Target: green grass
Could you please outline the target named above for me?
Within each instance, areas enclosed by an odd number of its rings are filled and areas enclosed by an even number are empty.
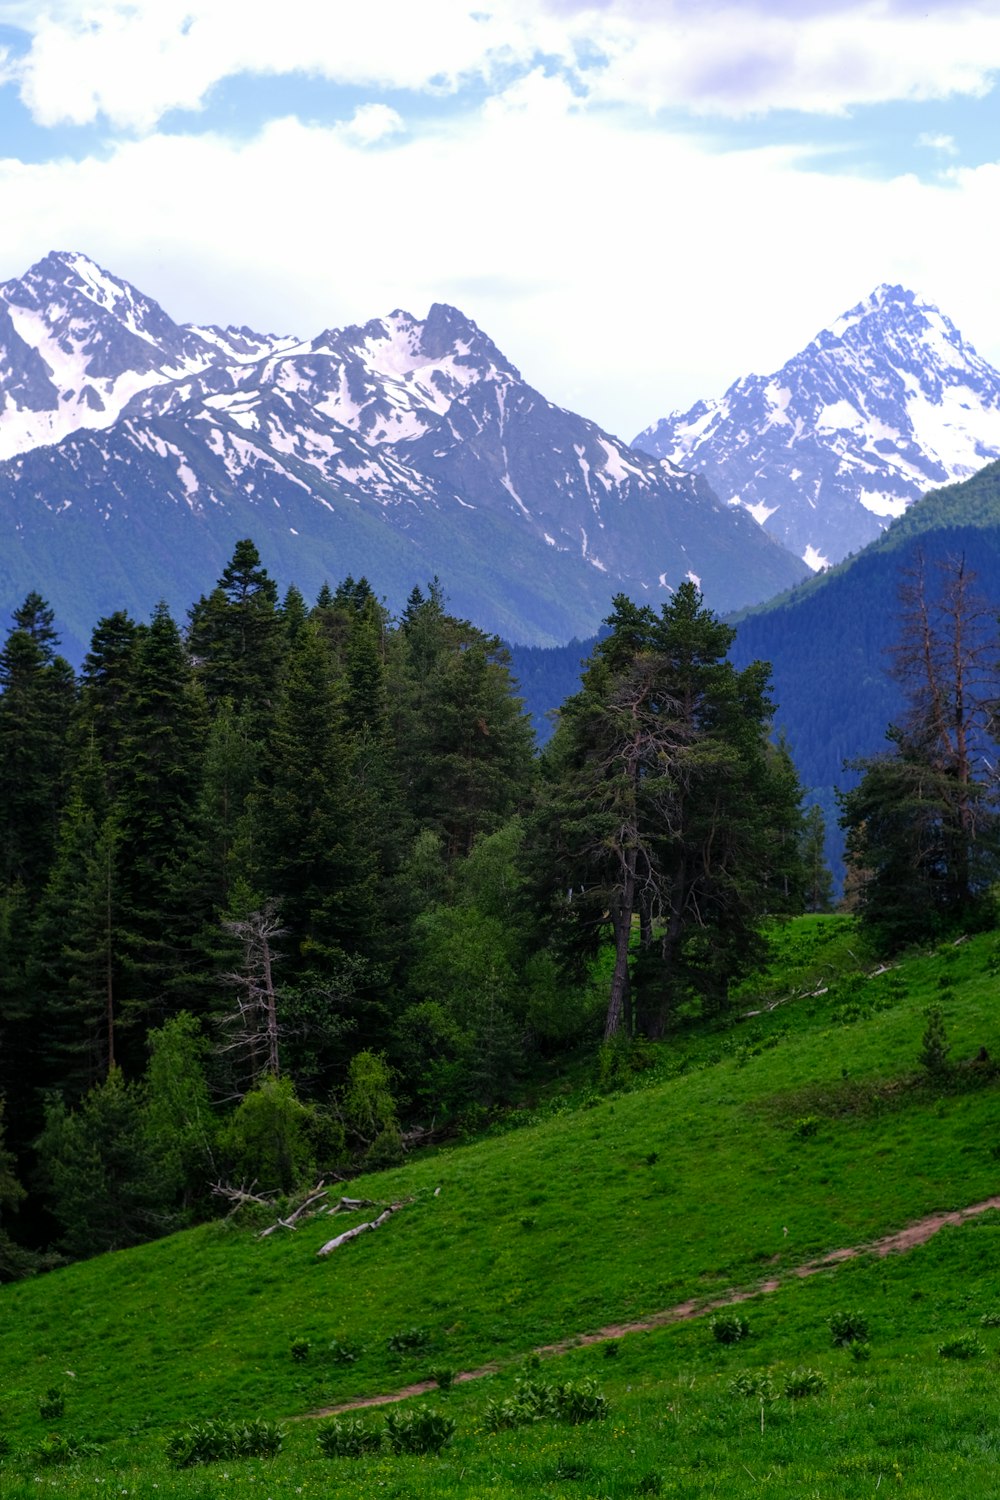
[[[727,1031],[689,1032],[665,1047],[630,1092],[577,1094],[523,1128],[436,1153],[350,1185],[350,1194],[411,1202],[382,1228],[320,1261],[316,1248],[355,1219],[315,1220],[260,1241],[248,1230],[216,1224],[0,1290],[0,1429],[16,1451],[1,1461],[0,1495],[121,1493],[162,1497],[325,1495],[630,1495],[635,1493],[852,1497],[901,1480],[910,1495],[992,1495],[1000,1427],[994,1399],[1000,1332],[979,1319],[1000,1310],[995,1274],[1000,1218],[990,1213],[899,1257],[866,1257],[801,1281],[793,1269],[832,1249],[873,1240],[935,1210],[965,1207],[998,1191],[997,1086],[983,1069],[961,1068],[946,1089],[920,1081],[916,1062],[928,1004],[941,1004],[955,1061],[1000,1051],[994,934],[913,959],[871,981],[857,977],[858,943],[849,923],[829,917],[788,924],[774,966],[740,997],[739,1009],[799,996]],[[776,1276],[781,1290],[741,1304],[752,1337],[727,1347],[713,1340],[708,1318],[623,1338],[610,1358],[600,1343],[542,1362],[541,1379],[595,1378],[613,1406],[609,1420],[572,1428],[549,1422],[494,1436],[482,1429],[485,1401],[510,1392],[520,1360],[533,1349],[696,1298],[707,1303]],[[324,1459],[304,1412],[426,1379],[434,1369],[469,1370],[494,1361],[498,1374],[418,1398],[456,1418],[456,1439],[438,1458]],[[282,1419],[289,1433],[279,1458],[175,1471],[165,1463],[165,1437],[188,1420]],[[803,1366],[826,1377],[822,1395],[765,1404],[728,1391],[739,1371],[770,1372],[775,1386]],[[64,1468],[41,1468],[23,1455],[51,1430],[103,1444],[101,1455]],[[871,1359],[833,1348],[827,1319],[842,1310],[862,1311],[871,1323]],[[982,1338],[986,1355],[942,1360],[937,1346],[969,1333]],[[52,1386],[66,1393],[64,1416],[43,1423],[38,1404]],[[391,1336],[417,1327],[428,1335],[423,1348],[390,1350]],[[332,1340],[358,1347],[353,1363],[335,1361]],[[297,1340],[310,1345],[305,1360],[291,1356]]]

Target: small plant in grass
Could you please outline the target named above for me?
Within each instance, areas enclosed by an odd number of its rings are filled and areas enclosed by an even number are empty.
[[[294,1339],[290,1346],[290,1351],[292,1359],[297,1362],[305,1362],[308,1357],[310,1349],[309,1341],[302,1339]]]
[[[555,1405],[557,1418],[572,1425],[606,1419],[610,1409],[608,1399],[597,1389],[596,1382],[586,1379],[576,1384],[568,1382],[556,1387]]]
[[[449,1367],[437,1366],[430,1369],[429,1373],[430,1377],[442,1391],[450,1391],[457,1371]]]
[[[272,1458],[281,1450],[285,1431],[277,1424],[260,1419],[228,1423],[214,1418],[199,1423],[192,1423],[185,1430],[170,1437],[166,1444],[167,1457],[175,1467],[184,1468],[221,1459]]]
[[[980,1319],[981,1326],[991,1328],[996,1327],[1000,1327],[1000,1312],[994,1311],[983,1313]]]
[[[794,1370],[787,1376],[783,1388],[783,1394],[790,1399],[799,1399],[821,1394],[826,1387],[826,1381],[822,1373],[812,1368],[803,1367]]]
[[[317,1441],[324,1455],[329,1458],[345,1457],[360,1458],[379,1451],[382,1444],[382,1433],[380,1429],[367,1426],[357,1418],[334,1419],[321,1424],[317,1431]]]
[[[66,1464],[97,1456],[102,1451],[100,1444],[61,1434],[51,1433],[41,1443],[30,1449],[24,1455],[32,1466],[53,1466]]]
[[[867,1318],[863,1314],[856,1312],[837,1312],[831,1315],[828,1321],[831,1333],[832,1342],[835,1347],[843,1347],[853,1343],[866,1342],[869,1336],[869,1327]]]
[[[390,1352],[397,1353],[405,1353],[424,1349],[430,1341],[429,1333],[425,1329],[415,1327],[398,1331],[387,1338],[387,1347]]]
[[[741,1372],[730,1381],[728,1389],[730,1397],[744,1399],[755,1398],[762,1402],[771,1402],[777,1397],[773,1381],[768,1374],[755,1374],[751,1372]]]
[[[608,1340],[603,1347],[603,1357],[606,1359],[611,1359],[619,1357],[621,1352],[621,1345],[619,1340]]]
[[[522,1216],[520,1220],[521,1228],[527,1231],[533,1230],[536,1224],[536,1220],[534,1216]]]
[[[9,1455],[11,1451],[11,1446],[10,1441],[5,1434],[0,1433],[0,1458]]]
[[[65,1406],[65,1395],[59,1388],[49,1387],[39,1403],[39,1415],[44,1422],[63,1417]]]
[[[663,1491],[664,1478],[659,1472],[654,1470],[646,1473],[635,1482],[632,1488],[634,1494],[640,1496],[659,1496]]]
[[[871,1346],[866,1340],[850,1343],[849,1347],[851,1356],[854,1361],[859,1363],[868,1361],[871,1356]]]
[[[748,1337],[750,1333],[750,1328],[747,1320],[740,1315],[732,1313],[724,1313],[712,1318],[709,1325],[714,1339],[719,1343],[729,1345],[739,1342]]]
[[[792,1137],[800,1140],[810,1139],[817,1134],[821,1123],[819,1118],[813,1114],[795,1119],[792,1128]]]
[[[426,1406],[422,1406],[413,1411],[394,1411],[387,1416],[385,1427],[386,1440],[392,1452],[422,1455],[439,1453],[454,1435],[456,1424],[453,1418]]]
[[[353,1341],[348,1340],[333,1339],[328,1346],[330,1356],[333,1362],[340,1364],[350,1364],[356,1362],[364,1352],[363,1346]]]
[[[982,1341],[974,1334],[966,1334],[940,1344],[937,1351],[940,1357],[951,1359],[969,1359],[983,1355],[986,1351]]]
[[[939,1080],[947,1076],[949,1071],[948,1056],[950,1048],[947,1040],[942,1009],[938,1006],[931,1006],[925,1011],[926,1027],[922,1037],[918,1061],[932,1079]]]
[[[571,1382],[556,1384],[521,1378],[516,1381],[515,1394],[502,1400],[490,1400],[484,1410],[484,1424],[489,1432],[497,1432],[531,1424],[545,1419],[561,1421],[574,1425],[596,1420],[603,1420],[609,1415],[610,1405],[593,1380],[585,1379],[575,1384]]]

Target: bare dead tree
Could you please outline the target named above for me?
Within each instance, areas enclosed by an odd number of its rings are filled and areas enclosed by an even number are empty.
[[[229,1039],[221,1050],[235,1053],[246,1060],[250,1077],[255,1081],[263,1075],[280,1076],[279,1036],[277,997],[274,981],[274,968],[282,956],[273,944],[289,933],[281,924],[276,901],[268,899],[261,908],[242,920],[229,920],[221,925],[243,945],[243,962],[240,969],[223,975],[222,980],[236,991],[236,1007],[221,1020]]]

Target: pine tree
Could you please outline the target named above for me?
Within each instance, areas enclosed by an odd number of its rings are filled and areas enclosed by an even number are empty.
[[[287,638],[278,604],[277,586],[263,567],[256,547],[250,539],[238,541],[231,558],[211,595],[202,597],[191,610],[188,645],[198,667],[210,705],[228,697],[238,709],[247,708],[259,724],[267,723],[274,711]]]
[[[888,729],[891,752],[852,763],[849,768],[860,773],[859,783],[841,797],[841,825],[847,832],[847,858],[858,873],[858,912],[890,949],[962,925],[978,925],[992,918],[989,893],[1000,872],[1000,809],[993,770],[997,755],[995,712],[996,694],[992,614],[974,593],[974,581],[961,557],[942,564],[939,590],[933,592],[920,559],[901,587],[901,637],[893,653],[893,673],[905,689],[907,704],[900,723]]]
[[[729,982],[762,954],[759,919],[766,909],[787,909],[798,874],[799,788],[788,755],[769,745],[768,670],[758,662],[738,673],[725,658],[734,632],[706,609],[695,586],[684,583],[659,615],[619,595],[608,623],[611,633],[598,646],[585,673],[581,692],[566,703],[548,756],[545,807],[528,840],[550,871],[542,879],[565,942],[591,952],[610,925],[616,953],[605,1030],[607,1037],[636,1028],[653,1037],[661,1034],[677,1004],[696,996],[704,1012],[724,1006]]]

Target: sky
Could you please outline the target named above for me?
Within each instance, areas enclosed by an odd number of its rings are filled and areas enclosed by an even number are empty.
[[[50,250],[80,250],[157,300],[177,322],[228,323],[305,337],[404,308],[421,318],[435,300],[458,305],[543,394],[628,439],[658,417],[722,393],[740,375],[770,373],[881,282],[902,283],[936,303],[985,357],[1000,366],[1000,0],[463,0],[50,0],[0,0],[0,279],[19,276]]]

